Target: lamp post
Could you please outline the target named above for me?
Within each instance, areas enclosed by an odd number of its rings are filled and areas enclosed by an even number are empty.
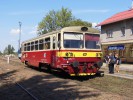
[[[18,50],[20,50],[20,46],[21,38],[21,26],[22,24],[23,23],[19,22],[19,46]]]
[[[21,58],[21,49],[20,45],[21,41],[21,27],[22,23],[20,21],[19,23],[19,38],[18,43],[19,41],[18,48],[18,56],[20,60]]]

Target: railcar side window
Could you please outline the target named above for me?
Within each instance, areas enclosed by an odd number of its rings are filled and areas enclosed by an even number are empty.
[[[100,35],[96,34],[87,34],[86,32],[85,37],[85,47],[88,49],[100,49],[100,42],[99,44]]]
[[[53,38],[53,49],[55,49],[56,39],[55,35]]]
[[[59,32],[58,37],[58,48],[62,47],[61,46],[61,42],[60,44],[61,40],[61,34]]]
[[[31,41],[31,51],[35,50],[34,49],[34,45],[35,46],[33,41],[32,43]]]
[[[35,41],[35,50],[38,50],[38,41]]]
[[[50,49],[50,37],[45,39],[45,43],[44,48],[46,49]]]
[[[27,51],[30,51],[30,43],[28,43],[27,47]]]
[[[26,44],[24,44],[24,51],[28,50],[27,49]]]
[[[39,50],[43,50],[44,46],[43,48],[43,39],[42,39],[40,40],[39,41]]]

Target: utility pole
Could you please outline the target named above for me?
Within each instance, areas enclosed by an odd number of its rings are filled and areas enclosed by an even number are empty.
[[[133,0],[132,1],[131,9],[133,9]]]
[[[20,45],[21,41],[21,27],[22,23],[20,21],[19,23],[19,38],[18,42],[19,42],[18,46],[18,50],[20,50],[20,46],[21,44]]]

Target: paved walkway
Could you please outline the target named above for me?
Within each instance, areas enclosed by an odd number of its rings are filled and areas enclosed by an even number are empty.
[[[122,74],[121,72],[119,73],[109,74],[108,71],[103,72],[106,74],[104,75],[111,75],[112,76],[125,78],[129,79],[133,79],[133,73],[132,75],[126,74]],[[120,70],[128,71],[133,72],[133,64],[121,64],[120,66]],[[105,62],[102,67],[103,68],[107,69]]]

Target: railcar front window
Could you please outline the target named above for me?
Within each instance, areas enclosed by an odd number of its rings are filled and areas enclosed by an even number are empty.
[[[72,32],[69,33],[65,32],[64,35],[64,48],[83,48],[83,34],[79,33],[70,33]]]
[[[85,48],[90,49],[100,49],[100,42],[99,44],[100,35],[96,34],[87,34],[86,32],[85,37]]]

